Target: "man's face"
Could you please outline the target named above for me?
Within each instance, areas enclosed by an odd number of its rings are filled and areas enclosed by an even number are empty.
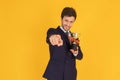
[[[73,16],[65,16],[61,19],[62,25],[62,26],[64,29],[64,30],[68,31],[71,27],[73,24],[75,20],[75,17]]]

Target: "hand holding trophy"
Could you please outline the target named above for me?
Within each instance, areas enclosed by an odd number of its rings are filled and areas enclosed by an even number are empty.
[[[71,49],[75,50],[76,51],[77,51],[79,44],[79,42],[78,33],[72,33],[68,35],[68,39],[69,39],[71,45]]]

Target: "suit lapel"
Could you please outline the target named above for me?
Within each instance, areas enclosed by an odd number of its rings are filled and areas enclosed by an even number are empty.
[[[66,43],[69,45],[70,45],[69,40],[67,35],[66,37],[66,34],[61,30],[59,26],[58,25],[57,29],[60,33],[62,37],[63,35],[63,39],[64,38]]]

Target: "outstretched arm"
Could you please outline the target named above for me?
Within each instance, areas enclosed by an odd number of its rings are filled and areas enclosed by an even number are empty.
[[[50,28],[47,33],[47,36],[46,41],[49,45],[56,46],[54,45],[61,46],[63,45],[63,40],[62,40],[60,35],[59,35],[55,29],[51,28]]]

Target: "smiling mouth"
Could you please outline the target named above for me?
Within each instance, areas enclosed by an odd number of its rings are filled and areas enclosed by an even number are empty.
[[[66,30],[69,30],[69,27],[66,27]]]
[[[69,29],[69,26],[66,26],[67,29]]]

